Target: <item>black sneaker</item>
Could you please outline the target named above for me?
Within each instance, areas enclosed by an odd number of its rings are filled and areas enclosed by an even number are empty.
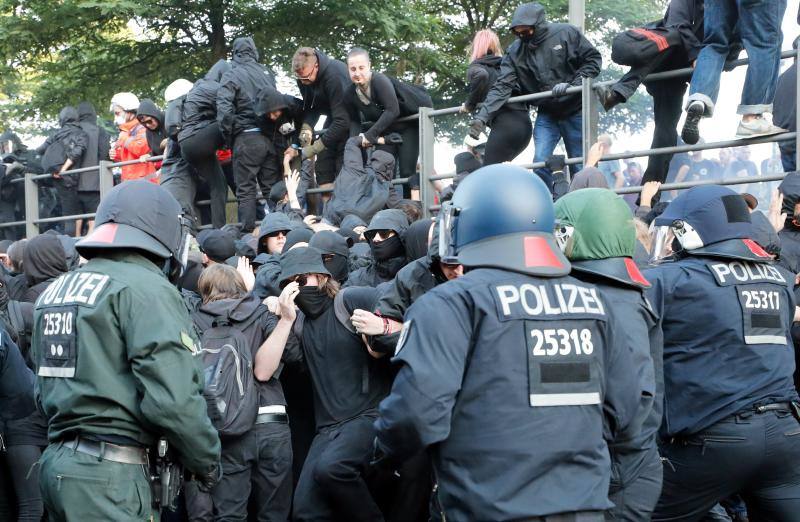
[[[607,113],[609,111],[618,104],[624,101],[619,94],[608,86],[601,86],[595,89],[596,94],[602,106]]]
[[[703,102],[695,100],[689,105],[686,111],[686,116],[681,135],[682,140],[689,145],[693,145],[697,143],[700,137],[699,132],[699,122],[705,111],[705,106]]]

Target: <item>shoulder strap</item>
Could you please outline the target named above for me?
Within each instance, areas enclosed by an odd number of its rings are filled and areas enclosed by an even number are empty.
[[[25,327],[24,320],[21,307],[18,301],[13,300],[8,302],[8,306],[7,307],[10,321],[12,326],[17,332],[18,336],[25,335]]]
[[[334,298],[334,311],[337,319],[350,333],[357,333],[350,320],[350,314],[347,309],[343,297],[344,291],[339,291]]]

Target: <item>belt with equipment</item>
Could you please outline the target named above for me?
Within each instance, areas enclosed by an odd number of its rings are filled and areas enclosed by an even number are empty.
[[[126,464],[146,465],[148,463],[147,450],[133,446],[122,446],[105,442],[99,442],[79,437],[72,440],[62,442],[62,446],[75,451],[95,457],[102,460]]]
[[[286,424],[289,420],[286,411],[285,406],[279,405],[275,405],[273,406],[265,406],[259,407],[257,416],[255,422],[256,425],[267,423],[282,423]]]
[[[800,403],[794,402],[777,402],[768,404],[754,406],[754,411],[758,414],[764,413],[770,411],[782,411],[791,413],[800,423]]]

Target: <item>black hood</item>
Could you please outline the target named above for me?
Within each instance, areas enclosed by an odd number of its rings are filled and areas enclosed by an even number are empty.
[[[483,65],[492,68],[497,68],[502,61],[502,57],[490,53],[476,59],[471,63]]]
[[[516,9],[512,18],[511,28],[519,26],[530,26],[534,28],[533,44],[538,45],[545,37],[548,31],[548,25],[546,19],[546,15],[544,7],[540,4],[536,2],[532,2],[521,5]]]
[[[212,81],[219,82],[224,74],[230,70],[231,68],[230,64],[227,60],[221,59],[214,64],[209,70],[204,77],[204,79]]]
[[[242,37],[234,39],[232,50],[232,61],[239,63],[253,62],[259,60],[259,55],[256,47],[253,38],[249,37]]]
[[[209,315],[217,317],[229,317],[236,322],[243,322],[253,315],[261,304],[261,300],[251,293],[246,296],[241,298],[224,299],[203,304],[200,308],[200,311]]]
[[[455,156],[454,161],[457,174],[466,173],[471,173],[478,169],[482,166],[481,162],[470,152],[461,152]]]
[[[388,152],[381,150],[375,150],[370,157],[369,164],[370,167],[378,178],[384,181],[390,181],[393,177],[395,166],[395,157]]]
[[[77,125],[79,121],[78,111],[74,107],[70,106],[66,106],[60,111],[59,116],[59,125],[62,127],[69,125]]]
[[[795,204],[800,200],[800,173],[796,172],[788,173],[779,186],[779,190],[784,196],[782,208],[782,212],[785,212],[790,218],[793,216]]]
[[[287,97],[276,89],[271,87],[266,87],[259,92],[257,96],[256,115],[260,117],[266,118],[268,113],[279,110],[285,110],[289,108]]]
[[[56,234],[43,234],[30,239],[27,243],[23,257],[23,267],[29,286],[37,284],[57,277],[68,270],[66,255],[62,242]]]
[[[315,51],[318,61],[318,72],[317,81],[319,81],[319,77],[324,73],[331,61],[331,59],[324,53],[317,49]]]
[[[0,142],[11,141],[14,145],[13,152],[17,153],[26,151],[27,147],[23,143],[17,134],[11,131],[4,131],[0,136]]]
[[[349,214],[343,218],[340,224],[340,229],[350,230],[351,231],[358,226],[362,226],[366,227],[367,223],[363,221],[360,217],[354,214]]]
[[[409,262],[427,256],[429,247],[428,240],[431,227],[435,223],[430,219],[421,219],[411,224],[408,229],[405,236],[405,243],[407,258]]]
[[[96,110],[92,103],[84,101],[78,104],[77,109],[78,114],[80,122],[88,122],[96,125],[97,118]]]
[[[153,100],[149,99],[142,99],[140,103],[139,107],[137,111],[137,116],[149,116],[159,121],[159,128],[163,128],[164,124],[164,113],[158,108]]]
[[[403,238],[409,226],[407,215],[401,210],[397,209],[386,209],[380,211],[373,216],[366,231],[381,230],[392,230]]]

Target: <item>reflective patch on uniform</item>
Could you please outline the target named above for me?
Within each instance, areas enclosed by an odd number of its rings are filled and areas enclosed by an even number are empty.
[[[568,406],[591,405],[600,404],[600,396],[599,392],[590,392],[588,393],[576,393],[554,394],[548,394],[530,395],[530,405],[535,407],[548,406]]]
[[[184,346],[194,354],[197,350],[196,345],[194,340],[188,333],[181,331],[181,341]]]
[[[69,272],[61,276],[48,286],[36,302],[36,308],[42,308],[54,306],[58,307],[68,304],[77,304],[85,306],[95,307],[98,297],[102,294],[110,279],[108,275],[84,271]]]
[[[37,348],[39,356],[37,375],[45,377],[73,378],[76,372],[78,353],[77,330],[76,325],[78,306],[62,306],[57,308],[49,308],[41,314],[37,325],[40,334]]]
[[[405,343],[413,320],[410,320],[403,323],[401,331],[399,335],[398,341],[396,346],[394,356],[398,355]]]
[[[786,334],[790,327],[789,320],[786,311],[791,308],[782,286],[774,284],[748,284],[746,285],[736,285],[736,290],[742,311],[742,318],[744,342],[749,345],[767,344],[788,345]]]

